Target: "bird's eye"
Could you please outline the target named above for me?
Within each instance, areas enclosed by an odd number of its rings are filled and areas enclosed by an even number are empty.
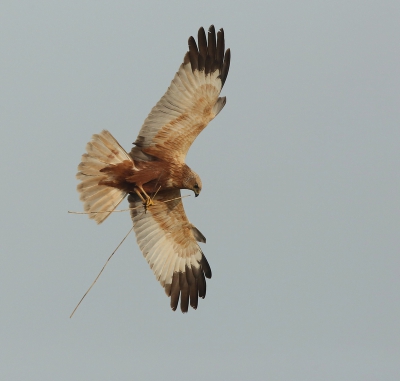
[[[195,189],[196,187],[196,189],[200,187],[198,185],[197,182],[194,186]]]

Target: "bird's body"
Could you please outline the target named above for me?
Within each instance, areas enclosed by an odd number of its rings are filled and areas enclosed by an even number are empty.
[[[187,220],[180,197],[180,189],[190,189],[198,196],[202,188],[200,177],[185,164],[186,155],[191,145],[198,135],[225,105],[227,99],[218,97],[229,71],[230,51],[224,49],[224,34],[222,28],[216,36],[212,25],[208,33],[208,42],[203,28],[200,28],[198,36],[198,48],[193,37],[189,37],[189,50],[186,54],[183,62],[166,93],[151,111],[144,123],[130,153],[126,152],[108,131],[103,130],[100,134],[93,135],[79,166],[77,177],[81,182],[78,187],[85,210],[98,223],[103,222],[117,205],[127,196],[132,210],[131,214],[138,243],[151,268],[171,299],[171,306],[175,311],[180,297],[182,311],[186,313],[189,303],[193,308],[197,308],[198,296],[204,298],[206,290],[205,277],[211,278],[211,270],[206,259],[197,242],[205,242],[205,237]]]
[[[146,193],[150,194],[160,191],[175,189],[189,189],[185,183],[185,179],[197,176],[185,163],[173,162],[168,162],[163,160],[143,161],[136,161],[124,160],[123,162],[106,166],[99,171],[105,175],[103,179],[99,181],[98,185],[104,185],[122,190],[128,193],[133,193],[137,187],[142,187]]]

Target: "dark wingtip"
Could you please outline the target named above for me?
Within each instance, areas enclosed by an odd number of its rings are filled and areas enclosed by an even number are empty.
[[[205,74],[214,73],[217,69],[220,72],[219,77],[221,80],[223,86],[226,80],[228,74],[230,62],[230,50],[225,51],[225,46],[224,29],[220,28],[217,34],[216,34],[214,25],[211,25],[208,30],[207,37],[203,27],[200,27],[198,31],[198,46],[196,43],[195,39],[191,36],[188,41],[189,49],[188,54],[184,60],[184,64],[191,63],[192,71],[198,70],[200,71],[205,70]]]
[[[231,53],[229,48],[228,48],[225,53],[224,60],[220,76],[221,77],[222,85],[223,86],[227,78],[229,70],[230,65]]]
[[[173,276],[171,285],[170,298],[171,298],[170,303],[171,308],[174,312],[176,310],[179,302],[180,294],[179,277],[178,273],[174,273]]]
[[[186,274],[185,272],[180,272],[179,275],[179,284],[181,295],[180,294],[181,304],[181,309],[182,313],[186,313],[188,311],[189,303],[189,285],[187,281]]]
[[[204,63],[207,57],[207,41],[205,32],[203,27],[201,27],[198,32],[198,36],[199,54],[203,59]]]
[[[198,296],[203,299],[205,298],[206,294],[206,283],[203,271],[201,270],[197,279],[198,285]]]
[[[211,268],[206,258],[203,253],[201,261],[201,265],[203,269],[205,277],[211,280],[212,274]]]
[[[189,56],[193,72],[194,71],[198,69],[198,50],[197,45],[195,39],[191,36],[188,41],[189,49]]]
[[[204,299],[206,295],[206,278],[210,279],[212,275],[210,265],[202,252],[202,257],[197,266],[185,266],[184,272],[174,272],[171,284],[167,284],[164,286],[167,295],[170,295],[170,305],[172,310],[175,312],[180,300],[180,308],[183,313],[187,313],[190,305],[195,311],[198,306],[198,297]]]

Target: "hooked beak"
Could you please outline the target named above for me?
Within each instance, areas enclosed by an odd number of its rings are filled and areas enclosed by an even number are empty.
[[[198,197],[199,195],[199,193],[195,193],[195,197]]]

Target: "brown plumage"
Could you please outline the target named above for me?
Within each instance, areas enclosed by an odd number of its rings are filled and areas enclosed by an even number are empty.
[[[171,309],[176,310],[180,298],[182,312],[187,312],[189,304],[196,310],[198,303],[198,297],[204,298],[206,294],[206,285],[205,278],[211,278],[211,269],[198,243],[207,241],[201,232],[189,222],[184,211],[179,189],[189,189],[199,196],[202,186],[200,177],[185,164],[185,157],[191,145],[198,135],[226,104],[226,97],[218,97],[228,75],[230,60],[230,49],[225,51],[224,34],[222,28],[216,36],[214,26],[210,26],[207,38],[203,27],[198,31],[198,47],[193,37],[189,37],[189,50],[185,55],[184,60],[166,92],[147,117],[129,154],[124,150],[107,130],[93,136],[87,147],[87,153],[83,155],[77,176],[81,182],[78,187],[85,210],[90,213],[89,217],[101,224],[123,199],[128,194],[135,234],[140,248],[157,278],[171,299]]]

